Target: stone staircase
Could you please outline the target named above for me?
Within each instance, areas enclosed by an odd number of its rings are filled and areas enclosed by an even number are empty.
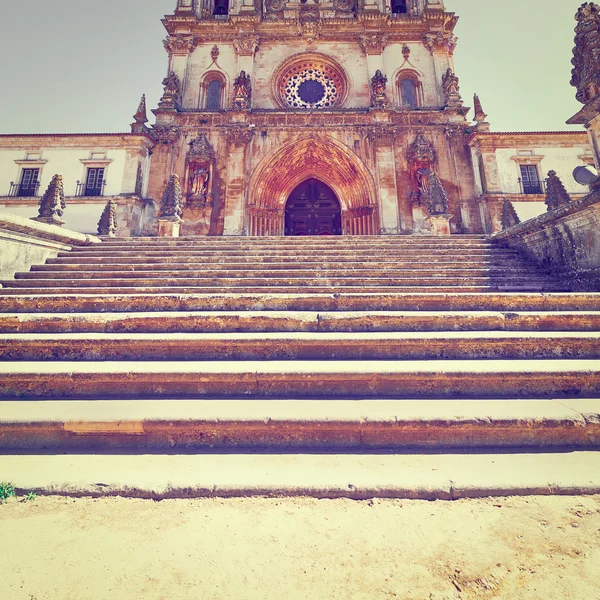
[[[512,251],[498,247],[479,235],[449,237],[105,239],[103,245],[76,247],[1,284],[0,303],[0,452],[0,480],[13,471],[16,484],[46,492],[150,495],[310,494],[320,496],[456,497],[467,494],[566,491],[599,492],[600,389],[600,293],[573,293]],[[473,468],[495,474],[500,462],[515,471],[532,464],[530,480],[505,477],[475,486]],[[112,454],[117,453],[129,470],[119,479]],[[68,471],[76,462],[85,481],[73,482]],[[153,473],[152,485],[139,482],[139,473]],[[438,472],[433,483],[415,470]],[[436,459],[446,465],[441,484]],[[566,479],[557,482],[556,468]]]

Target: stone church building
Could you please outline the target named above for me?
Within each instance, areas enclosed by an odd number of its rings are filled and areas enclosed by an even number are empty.
[[[117,207],[117,235],[157,235],[159,218],[176,223],[181,235],[279,236],[284,235],[465,234],[498,232],[503,198],[508,197],[524,218],[542,213],[546,173],[556,170],[574,199],[588,192],[571,178],[573,167],[594,163],[591,148],[585,132],[492,133],[479,99],[475,97],[472,109],[463,102],[454,63],[456,14],[447,11],[443,0],[214,0],[178,0],[174,13],[164,17],[168,62],[163,95],[154,113],[156,123],[150,127],[143,98],[130,133],[70,135],[0,135],[0,194],[0,209],[34,217],[38,200],[55,173],[62,173],[67,204],[64,217],[68,228],[92,234],[108,197]],[[181,194],[181,209],[160,208],[162,197]]]

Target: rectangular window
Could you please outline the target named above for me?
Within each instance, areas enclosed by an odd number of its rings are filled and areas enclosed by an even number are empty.
[[[102,196],[103,192],[104,182],[104,178],[105,168],[88,168],[85,190],[85,196]]]
[[[522,189],[524,194],[539,194],[543,193],[542,186],[539,176],[537,165],[520,165]]]
[[[39,177],[40,169],[33,169],[23,169],[22,174],[21,181],[19,187],[18,195],[27,197],[28,196],[36,196],[39,183]]]

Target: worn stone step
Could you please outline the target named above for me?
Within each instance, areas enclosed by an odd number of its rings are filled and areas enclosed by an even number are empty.
[[[600,400],[454,400],[259,400],[135,400],[54,401],[0,402],[0,451],[58,451],[62,452],[97,451],[175,452],[255,449],[277,451],[367,451],[377,449],[389,449],[397,452],[415,449],[440,451],[453,449],[466,450],[529,448],[543,449],[592,448],[600,446]]]
[[[30,361],[63,360],[67,361],[170,360],[442,360],[471,359],[556,359],[561,358],[594,359],[600,358],[600,330],[593,332],[515,332],[511,331],[455,332],[372,332],[350,333],[340,332],[186,333],[120,333],[0,334],[0,360],[9,361],[25,360]]]
[[[600,452],[580,450],[571,452],[541,452],[500,454],[496,451],[474,454],[354,454],[308,453],[286,454],[228,453],[158,455],[117,453],[110,455],[78,454],[46,456],[23,454],[0,456],[0,471],[6,479],[17,484],[16,492],[21,496],[31,491],[41,495],[109,497],[113,496],[154,499],[208,497],[296,497],[369,499],[380,498],[451,500],[489,496],[566,495],[600,494]]]
[[[85,295],[79,288],[68,294],[65,290],[41,290],[43,294],[37,294],[34,290],[0,289],[0,311],[7,313],[19,312],[26,313],[60,312],[72,314],[79,312],[101,313],[106,312],[122,313],[144,311],[156,312],[161,311],[326,311],[491,311],[540,311],[581,312],[600,311],[600,292],[561,293],[517,292],[492,292],[488,290],[484,293],[454,292],[387,292],[365,293],[363,289],[358,293],[275,293],[271,290],[265,294],[233,293],[178,294],[171,289],[164,293],[131,293],[130,289],[118,294],[110,294],[103,290],[99,293],[94,293],[88,289]],[[507,320],[513,317],[506,315]]]
[[[489,311],[369,311],[361,312],[341,311],[335,312],[230,310],[226,312],[213,311],[99,312],[74,312],[77,308],[70,302],[66,307],[73,312],[38,313],[0,313],[0,332],[6,334],[27,333],[181,333],[294,332],[337,332],[348,333],[371,332],[455,332],[467,331],[562,332],[600,332],[600,311],[493,312]],[[102,310],[100,303],[92,300],[93,308]],[[44,306],[40,298],[35,305],[40,311]],[[124,309],[123,304],[104,309]]]
[[[236,397],[259,398],[416,398],[589,398],[600,397],[600,361],[564,359],[517,361],[506,360],[354,361],[222,361],[68,362],[4,362],[0,374],[0,399],[127,398],[228,398]]]
[[[533,267],[483,268],[447,268],[439,266],[432,269],[420,268],[402,268],[390,266],[386,268],[368,269],[361,267],[353,269],[337,268],[292,268],[275,270],[265,269],[250,269],[246,266],[240,269],[227,268],[215,269],[207,269],[201,264],[192,269],[171,268],[167,267],[155,270],[133,267],[127,270],[105,269],[96,270],[89,267],[85,270],[70,270],[66,272],[49,268],[43,270],[39,269],[28,272],[19,272],[15,274],[15,279],[92,279],[96,278],[109,279],[162,279],[167,276],[171,278],[190,278],[200,274],[205,275],[209,274],[211,278],[229,279],[234,278],[252,279],[259,278],[282,278],[297,279],[332,278],[336,279],[361,277],[371,280],[375,278],[412,278],[416,277],[440,279],[472,277],[499,278],[513,279],[526,277],[545,281],[549,278]]]

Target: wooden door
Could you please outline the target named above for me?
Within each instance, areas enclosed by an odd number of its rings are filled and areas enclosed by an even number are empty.
[[[327,185],[315,179],[309,179],[298,186],[291,194],[286,204],[285,215],[285,235],[293,236],[310,235],[341,235],[341,210],[340,205],[334,193]]]

